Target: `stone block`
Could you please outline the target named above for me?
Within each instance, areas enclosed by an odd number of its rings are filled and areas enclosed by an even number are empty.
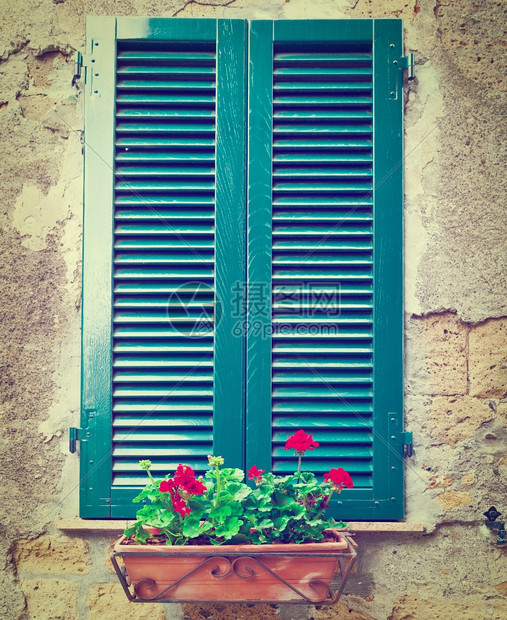
[[[446,619],[459,620],[481,620],[487,618],[493,620],[504,620],[507,615],[507,601],[497,600],[485,600],[478,597],[471,597],[466,599],[454,597],[455,600],[439,600],[433,599],[423,600],[416,594],[409,594],[401,597],[395,604],[387,620],[442,620]]]
[[[469,338],[469,369],[470,395],[485,398],[504,398],[507,394],[507,319],[492,319],[471,328]]]
[[[472,471],[462,477],[460,481],[462,485],[467,486],[472,486],[475,484],[476,478],[475,472]]]
[[[504,581],[494,586],[495,588],[502,596],[507,597],[507,581]]]
[[[88,573],[90,569],[87,541],[79,538],[70,538],[63,536],[42,536],[33,540],[26,539],[17,541],[14,550],[14,557],[18,572],[46,575],[68,574],[81,575]]]
[[[436,496],[435,499],[440,503],[444,510],[449,510],[463,506],[469,506],[475,504],[472,496],[469,492],[461,491],[448,491]]]
[[[447,444],[455,447],[458,442],[470,438],[482,424],[493,419],[494,413],[488,403],[475,398],[465,396],[460,398],[438,397],[432,399],[427,414],[427,418],[422,427],[422,431],[430,438],[430,445],[436,445]]]
[[[117,620],[123,618],[131,620],[165,620],[165,614],[162,606],[158,603],[150,603],[134,604],[129,602],[119,582],[94,585],[90,590],[87,604],[89,611],[88,620]]]
[[[452,313],[443,313],[420,317],[414,317],[408,321],[407,326],[406,354],[407,366],[407,378],[408,390],[413,394],[452,395],[459,395],[466,394],[468,386],[466,349],[467,345],[467,326]]]
[[[26,608],[28,619],[47,620],[78,620],[78,611],[77,607],[78,595],[78,584],[62,579],[47,578],[49,579],[21,579],[20,585],[26,599]]]
[[[448,487],[452,485],[454,481],[451,477],[446,474],[443,475],[439,474],[435,474],[430,477],[428,484],[428,489],[440,488],[444,488]]]

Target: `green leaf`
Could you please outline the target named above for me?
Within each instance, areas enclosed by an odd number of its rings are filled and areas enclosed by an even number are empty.
[[[156,517],[151,520],[151,525],[155,527],[165,528],[170,526],[173,522],[175,518],[174,513],[170,513],[166,511],[159,511],[156,516]]]
[[[136,518],[141,521],[145,524],[150,525],[152,519],[156,519],[158,515],[159,508],[155,506],[150,505],[146,505],[139,509],[136,513]]]
[[[223,505],[212,509],[209,513],[209,519],[217,523],[224,523],[227,517],[229,517],[232,513],[232,508],[228,505]]]
[[[287,525],[291,519],[291,515],[282,515],[280,516],[275,518],[273,522],[274,522],[274,528],[280,532],[283,532]]]
[[[191,516],[188,516],[183,522],[182,527],[182,531],[183,535],[189,538],[194,538],[201,535],[199,518]]]
[[[214,531],[214,535],[218,537],[222,537],[226,540],[230,540],[233,536],[237,535],[242,524],[238,517],[232,516],[227,519],[223,524],[216,527]]]
[[[133,535],[136,542],[143,544],[150,538],[151,538],[151,534],[142,528],[143,523],[137,520],[133,525],[125,530],[125,536],[129,537]]]
[[[233,481],[226,485],[226,490],[235,500],[239,502],[246,498],[246,497],[252,493],[252,489],[243,483]]]
[[[236,468],[224,468],[220,470],[221,478],[224,482],[229,481],[233,481],[242,482],[245,476],[244,472],[240,469]]]

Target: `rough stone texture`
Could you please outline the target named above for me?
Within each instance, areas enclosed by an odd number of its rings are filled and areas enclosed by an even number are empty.
[[[484,81],[498,82],[499,74],[496,62],[504,63],[505,54],[499,54],[496,61],[491,63],[491,55],[502,43],[505,6],[495,0],[468,0],[464,2],[438,2],[438,11],[434,11],[434,5],[419,3],[421,20],[432,19],[435,30],[435,39],[417,37],[418,51],[426,54],[435,68],[441,90],[443,105],[442,111],[431,128],[437,141],[432,160],[425,170],[424,193],[419,202],[426,246],[418,268],[417,296],[422,314],[443,308],[455,309],[462,320],[475,322],[507,314],[506,279],[500,275],[505,274],[507,265],[506,236],[502,223],[502,207],[498,197],[505,194],[507,179],[501,172],[502,157],[498,155],[505,151],[505,126],[498,123],[506,98],[504,90],[488,89]],[[481,52],[474,54],[476,46],[490,46],[487,60]],[[485,37],[475,35],[481,28],[489,32]],[[408,175],[411,164],[407,159]]]
[[[53,592],[64,592],[58,600],[67,601],[76,583],[82,584],[79,615],[135,618],[149,608],[128,603],[104,563],[105,536],[79,533],[91,541],[90,569],[82,552],[63,559],[65,544],[49,561],[55,572],[43,572],[48,548],[39,546],[54,532],[54,521],[77,516],[77,457],[67,453],[68,427],[78,423],[81,229],[81,178],[82,86],[70,86],[73,49],[83,49],[86,15],[97,14],[261,18],[401,17],[404,21],[406,51],[416,52],[416,79],[405,88],[405,270],[407,427],[414,432],[415,455],[406,462],[408,519],[425,523],[429,536],[398,533],[357,534],[362,560],[347,595],[334,610],[300,606],[281,611],[262,607],[249,608],[249,617],[312,618],[401,619],[506,617],[499,575],[505,574],[505,556],[495,548],[492,533],[476,527],[491,502],[501,505],[507,490],[505,348],[505,319],[507,308],[504,151],[506,126],[499,122],[506,110],[504,32],[505,4],[494,0],[433,1],[373,0],[91,0],[0,0],[0,189],[3,203],[0,210],[3,307],[1,325],[2,427],[0,450],[3,494],[10,501],[0,503],[0,607],[10,619],[60,617]],[[149,616],[176,618],[181,612],[155,605]],[[195,618],[205,618],[210,609],[193,606]],[[72,619],[75,607],[69,607],[63,617]],[[42,577],[59,573],[69,579]],[[91,610],[85,610],[89,587]]]
[[[87,574],[90,570],[87,541],[77,538],[72,539],[62,536],[43,536],[33,540],[20,540],[15,543],[14,558],[18,571],[22,573],[54,574],[67,574],[80,575]]]
[[[450,510],[464,505],[471,506],[475,503],[472,496],[469,492],[449,491],[436,496],[435,498],[442,506],[446,510]]]
[[[482,619],[503,620],[507,612],[507,601],[495,600],[482,601],[479,597],[472,597],[468,600],[464,601],[454,597],[452,601],[431,599],[423,600],[416,594],[410,594],[403,597],[397,602],[387,620],[450,620],[475,620]]]
[[[22,579],[20,585],[22,590],[26,598],[26,613],[29,620],[78,620],[79,617],[77,605],[78,597],[78,584],[62,579]]]
[[[500,401],[496,406],[496,417],[499,423],[503,424],[503,425],[507,426],[507,401]]]
[[[445,488],[451,486],[454,482],[452,478],[446,474],[442,475],[436,475],[430,476],[428,487],[429,489],[440,488]]]
[[[471,329],[469,337],[469,369],[470,391],[471,396],[495,398],[504,398],[507,394],[507,319],[489,320]]]
[[[437,395],[455,395],[467,393],[467,359],[466,355],[467,341],[467,326],[454,314],[450,312],[423,317],[412,317],[408,322],[406,336],[406,345],[408,390],[413,393],[417,393]]]
[[[505,581],[495,585],[495,587],[502,596],[507,597],[507,581]]]
[[[214,605],[182,604],[184,620],[201,620],[206,617],[209,620],[249,620],[254,617],[257,620],[270,620],[278,619],[279,615],[276,606],[266,605],[227,604],[219,605]]]
[[[476,478],[475,472],[469,472],[469,473],[462,477],[460,481],[462,485],[467,487],[472,486],[475,484]]]
[[[440,38],[444,46],[449,52],[458,71],[474,81],[484,92],[486,96],[495,97],[498,93],[507,91],[507,58],[505,52],[505,34],[503,28],[506,12],[505,5],[500,2],[477,0],[465,3],[457,3],[450,0],[437,0],[434,9],[439,27]],[[486,16],[491,16],[492,12],[497,12],[498,21],[485,20]]]
[[[88,617],[89,620],[117,620],[120,618],[127,618],[130,620],[165,620],[166,617],[163,608],[160,604],[150,603],[136,605],[129,602],[120,584],[114,584],[108,583],[93,586],[90,591],[87,604],[89,610]]]
[[[460,441],[471,437],[481,425],[493,419],[494,413],[488,402],[466,396],[458,398],[436,397],[431,400],[428,410],[427,419],[420,428],[428,436],[430,445],[448,444],[454,446]]]
[[[323,607],[319,609],[316,615],[316,619],[321,620],[372,620],[372,616],[366,614],[360,611],[356,611],[348,605],[344,603],[339,602],[334,605],[327,607]]]

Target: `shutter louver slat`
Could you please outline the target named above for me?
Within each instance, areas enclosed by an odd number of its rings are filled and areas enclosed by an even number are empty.
[[[372,165],[372,47],[358,54],[327,46],[325,53],[311,45],[306,51],[300,45],[293,51],[275,44],[273,81],[272,288],[272,461],[274,471],[281,474],[293,472],[296,461],[282,448],[288,436],[300,427],[310,431],[321,445],[318,451],[306,453],[306,467],[319,474],[339,465],[351,472],[357,489],[372,488],[373,448],[372,411],[373,320]]]
[[[215,255],[214,250],[216,52],[192,50],[192,43],[185,44],[189,50],[159,50],[152,42],[146,41],[129,47],[129,42],[118,42],[117,83],[114,258],[113,341],[113,488],[141,486],[146,482],[137,460],[149,457],[153,462],[153,474],[160,476],[174,469],[183,460],[197,470],[204,469],[213,444],[213,379]]]

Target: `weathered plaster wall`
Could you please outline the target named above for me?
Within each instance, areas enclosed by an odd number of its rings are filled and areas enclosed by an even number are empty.
[[[141,0],[0,0],[0,98],[3,298],[2,345],[2,427],[0,455],[3,500],[0,504],[0,608],[6,618],[160,619],[313,618],[361,620],[378,619],[499,619],[507,616],[506,550],[495,546],[493,536],[479,525],[483,511],[493,503],[506,512],[507,326],[505,196],[503,113],[506,104],[505,3],[488,0]],[[95,534],[69,537],[55,529],[55,519],[77,515],[77,458],[67,453],[68,427],[78,421],[80,297],[82,93],[70,85],[73,49],[82,49],[87,14],[200,17],[285,18],[403,17],[407,50],[416,52],[416,80],[406,89],[406,213],[406,425],[414,431],[415,455],[407,464],[407,518],[425,523],[429,534],[417,537],[397,534],[358,534],[364,552],[342,602],[332,609],[229,606],[129,606],[103,553],[109,538]]]

